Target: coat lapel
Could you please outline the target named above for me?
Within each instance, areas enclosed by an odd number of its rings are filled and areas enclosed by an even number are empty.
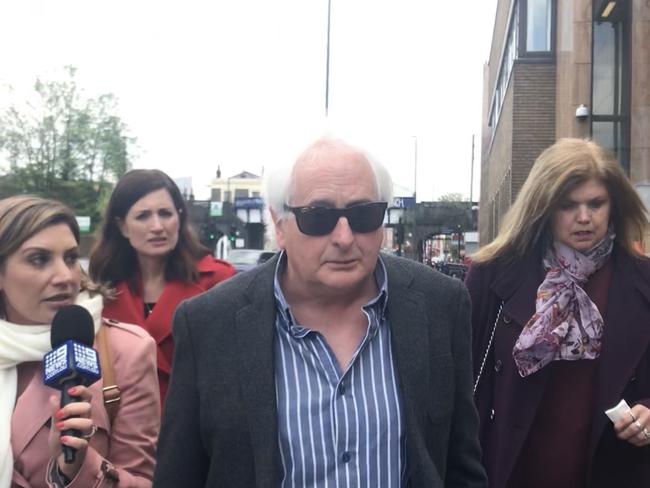
[[[609,291],[608,304],[598,376],[598,389],[596,395],[596,413],[592,430],[591,446],[593,450],[608,420],[603,411],[612,407],[619,402],[627,383],[635,375],[635,368],[650,345],[650,277],[644,275],[640,268],[635,265],[632,259],[621,251],[615,254],[614,273]]]
[[[172,330],[171,325],[176,308],[184,300],[190,298],[205,291],[197,283],[187,283],[176,281],[170,281],[166,285],[155,306],[147,318],[144,320],[144,304],[142,297],[138,297],[140,313],[143,318],[144,327],[154,339],[158,345],[172,336]],[[171,374],[171,365],[167,359],[163,354],[158,354],[158,368],[168,374]]]
[[[491,288],[503,303],[503,308],[494,339],[494,352],[497,357],[507,358],[512,362],[512,348],[523,327],[534,313],[537,290],[544,277],[544,269],[540,266],[541,258],[537,253],[533,253],[528,259],[505,266],[492,283]],[[514,399],[518,406],[513,412],[513,416],[502,425],[507,431],[500,434],[509,438],[510,442],[504,448],[500,470],[505,473],[510,473],[524,443],[544,393],[550,375],[549,368],[544,368],[523,379],[515,370],[512,383],[509,387],[508,397]],[[494,321],[496,317],[489,319]]]
[[[277,417],[277,406],[275,388],[274,340],[275,336],[275,322],[276,312],[273,291],[273,282],[277,257],[259,267],[259,272],[251,272],[251,280],[245,293],[248,303],[235,314],[235,321],[238,355],[241,360],[239,370],[242,396],[246,410],[255,460],[256,478],[261,479],[279,480],[279,463]]]
[[[491,285],[492,289],[504,303],[503,312],[504,316],[514,320],[522,329],[535,311],[535,301],[537,294],[537,290],[544,278],[543,268],[538,264],[542,260],[536,252],[530,258],[523,262],[513,263],[505,267],[503,272],[499,273]]]
[[[11,425],[12,445],[15,457],[18,458],[31,440],[50,418],[51,414],[49,406],[49,397],[54,394],[58,394],[55,390],[45,386],[42,382],[42,368],[37,368],[34,375],[28,384],[21,396],[17,400],[11,420]]]
[[[12,443],[14,455],[18,458],[38,432],[43,428],[50,418],[52,413],[49,406],[49,398],[53,395],[61,396],[58,391],[42,384],[42,369],[38,368],[33,377],[29,382],[22,395],[18,398],[11,421]],[[92,394],[91,407],[93,420],[97,427],[110,433],[110,425],[107,413],[104,406],[102,390],[103,384],[101,380],[88,387]]]
[[[144,302],[141,294],[132,292],[126,282],[121,282],[117,287],[119,299],[107,305],[104,310],[105,316],[124,322],[137,324],[144,328],[154,339],[158,345],[172,336],[171,324],[176,307],[183,300],[205,291],[198,283],[187,283],[175,281],[170,281],[166,285],[155,306],[147,318],[144,317]],[[167,374],[171,374],[171,364],[159,349],[157,357],[158,369]],[[138,278],[138,289],[143,288]]]

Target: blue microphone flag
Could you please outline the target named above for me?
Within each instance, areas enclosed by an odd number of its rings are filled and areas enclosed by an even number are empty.
[[[60,390],[66,380],[77,378],[81,381],[77,383],[87,386],[100,379],[101,375],[97,351],[92,348],[78,342],[72,340],[68,340],[45,355],[43,372],[45,384],[53,388]]]

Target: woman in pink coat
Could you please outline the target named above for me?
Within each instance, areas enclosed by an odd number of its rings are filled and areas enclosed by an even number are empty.
[[[151,487],[155,450],[159,427],[159,396],[156,374],[154,341],[140,328],[102,319],[103,297],[98,288],[83,276],[78,260],[79,229],[72,211],[58,202],[30,196],[18,196],[0,200],[0,350],[0,486],[13,488],[68,487]],[[114,417],[109,416],[103,395],[103,378],[88,387],[78,386],[67,391],[77,400],[61,408],[59,392],[43,384],[43,357],[50,349],[50,324],[58,309],[74,303],[86,308],[93,318],[95,332],[103,336],[112,360],[110,369],[120,392],[119,406]],[[67,464],[61,451],[64,444],[77,450],[74,462]],[[78,434],[61,433],[69,429],[77,430]]]

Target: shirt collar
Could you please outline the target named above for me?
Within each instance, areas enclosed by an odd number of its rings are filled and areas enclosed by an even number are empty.
[[[276,265],[274,280],[274,295],[277,309],[283,318],[282,322],[294,332],[302,336],[307,334],[309,330],[297,324],[291,313],[290,306],[286,300],[280,285],[280,274],[286,270],[286,251],[282,250]],[[388,293],[388,280],[386,268],[381,256],[378,256],[377,264],[373,274],[377,285],[378,291],[377,295],[367,302],[363,307],[365,309],[377,307],[380,317],[384,315],[386,309]]]

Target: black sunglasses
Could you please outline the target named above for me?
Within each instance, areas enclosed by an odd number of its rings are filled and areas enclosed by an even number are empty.
[[[284,209],[292,212],[295,216],[298,229],[304,234],[311,236],[323,236],[332,232],[341,217],[345,217],[352,231],[356,233],[368,233],[376,230],[382,225],[388,202],[371,202],[353,205],[342,209],[317,206],[310,206],[292,207],[285,204]]]

